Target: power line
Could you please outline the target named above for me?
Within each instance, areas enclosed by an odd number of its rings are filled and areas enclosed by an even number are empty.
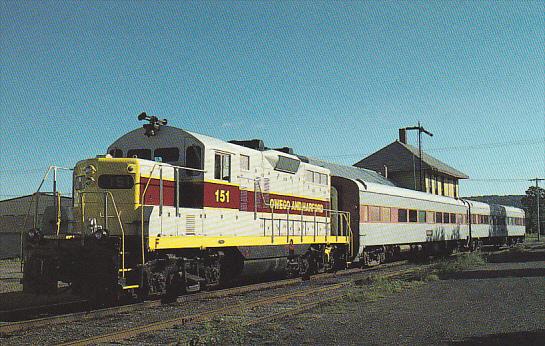
[[[489,149],[493,149],[501,147],[516,146],[532,145],[541,144],[545,144],[545,140],[541,139],[536,140],[532,140],[510,141],[502,142],[484,143],[471,145],[446,147],[430,148],[426,149],[426,152],[451,151],[454,150],[472,150]],[[329,157],[360,157],[363,153],[349,153],[351,154],[328,155],[322,155],[320,156],[326,158]]]
[[[478,178],[474,179],[472,178],[468,178],[470,179],[465,179],[462,181],[467,182],[516,182],[525,182],[529,180],[526,178]]]

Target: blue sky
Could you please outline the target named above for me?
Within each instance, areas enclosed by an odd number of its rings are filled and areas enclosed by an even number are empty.
[[[124,133],[140,125],[135,118],[142,110],[168,119],[171,125],[225,139],[263,138],[270,147],[291,146],[299,153],[345,164],[353,163],[395,140],[399,127],[415,125],[418,120],[435,135],[424,140],[424,150],[476,179],[461,183],[461,194],[523,194],[529,183],[515,180],[545,175],[545,40],[544,1],[341,2],[281,1],[271,2],[113,2],[86,1],[74,2],[0,2],[0,199],[33,192],[48,164],[73,166],[78,160],[104,152],[109,144]],[[61,186],[69,193],[68,178]]]

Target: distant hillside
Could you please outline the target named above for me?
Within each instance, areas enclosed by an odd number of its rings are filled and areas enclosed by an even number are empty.
[[[463,197],[475,201],[483,202],[491,204],[497,204],[516,207],[519,208],[523,208],[523,204],[522,204],[521,200],[525,195],[487,195],[483,196],[479,196]]]

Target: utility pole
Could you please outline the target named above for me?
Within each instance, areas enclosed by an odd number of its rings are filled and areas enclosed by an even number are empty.
[[[540,196],[539,185],[539,181],[544,181],[545,179],[541,178],[536,178],[528,180],[531,181],[535,181],[536,191],[536,195],[537,215],[537,231],[538,241],[540,241]]]
[[[431,137],[433,137],[433,134],[425,129],[421,126],[420,122],[418,122],[418,126],[408,127],[404,128],[407,130],[418,130],[418,136],[419,158],[419,183],[420,191],[423,191],[423,184],[422,165],[422,148],[421,141],[422,133],[424,133],[430,136]]]

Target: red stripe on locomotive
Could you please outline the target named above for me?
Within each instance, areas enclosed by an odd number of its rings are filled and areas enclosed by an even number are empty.
[[[232,209],[238,209],[241,211],[252,212],[256,211],[270,213],[271,211],[270,203],[274,204],[274,214],[287,214],[289,208],[289,213],[296,215],[314,216],[316,211],[316,216],[326,216],[324,209],[329,209],[329,202],[313,199],[269,193],[265,193],[241,190],[236,186],[218,183],[205,182],[203,192],[203,206],[208,207]],[[160,179],[151,179],[146,194],[144,204],[149,205],[160,205]],[[163,206],[174,206],[176,187],[175,182],[163,180]],[[144,177],[140,179],[141,189],[141,196],[149,178]],[[255,206],[255,200],[257,196],[257,210]]]

